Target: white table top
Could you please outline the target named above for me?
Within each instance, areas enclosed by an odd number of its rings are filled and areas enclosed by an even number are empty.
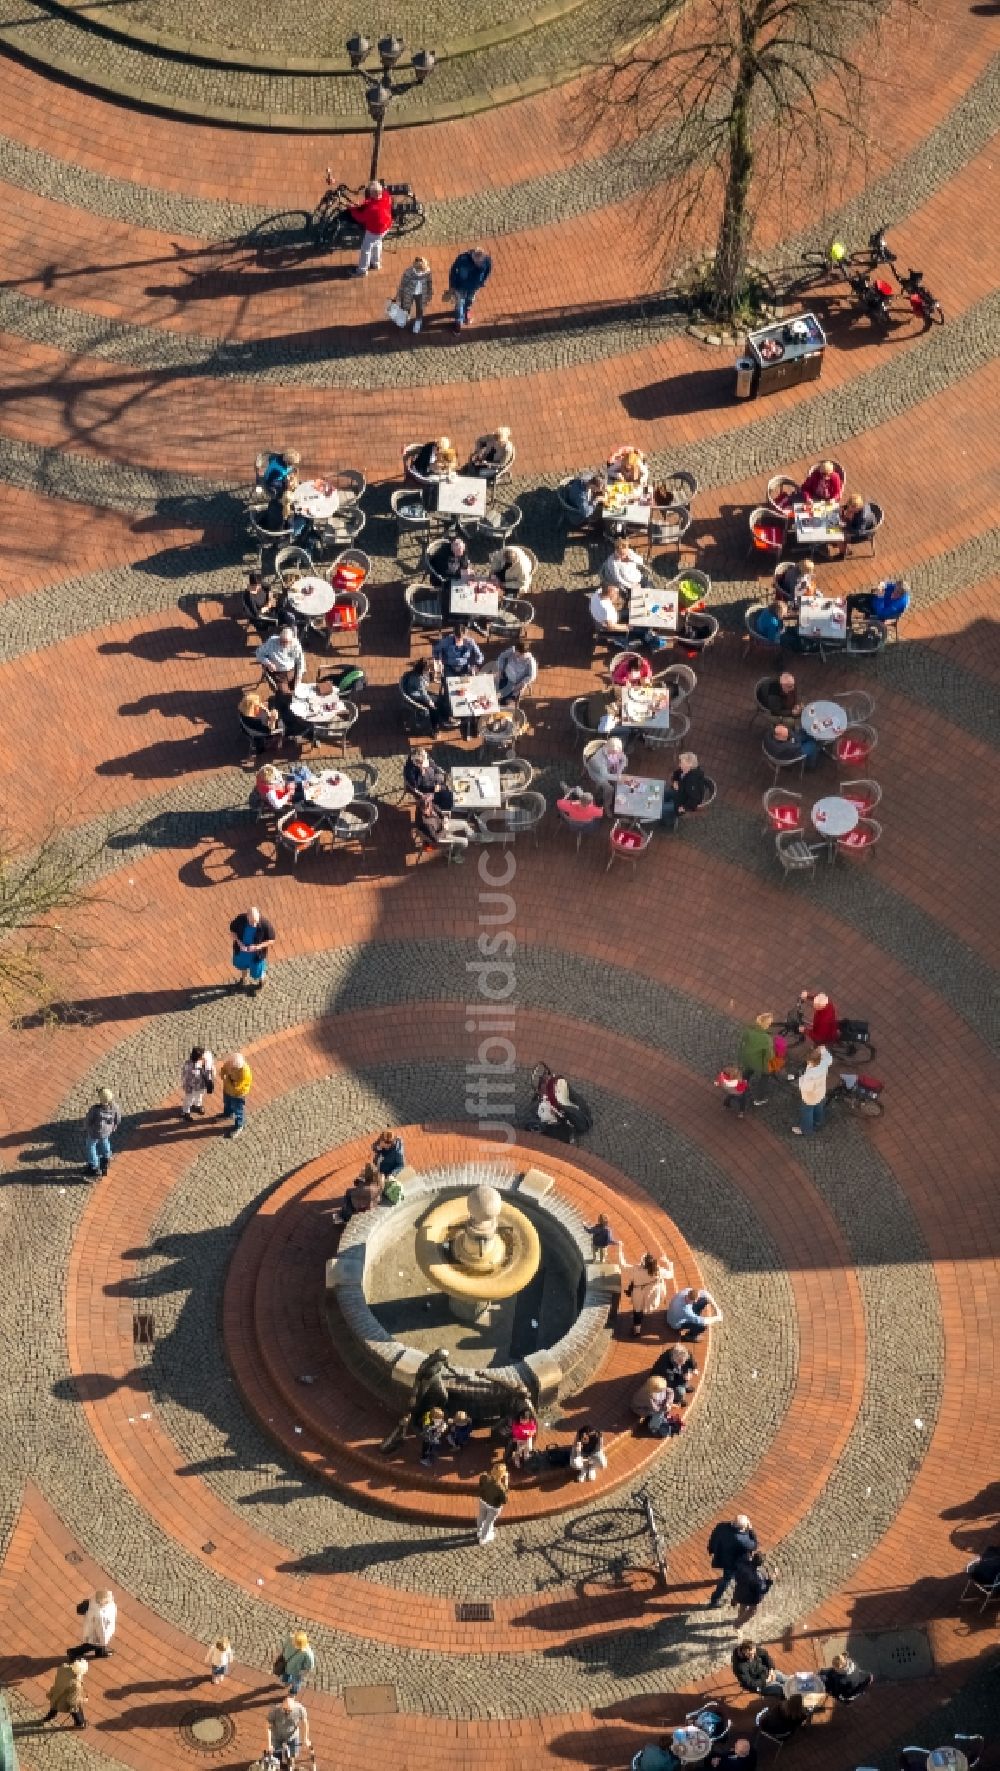
[[[820,596],[816,597],[802,597],[799,603],[799,632],[807,637],[840,638],[846,639],[847,629],[847,616],[845,603]]]
[[[628,726],[656,730],[668,730],[670,725],[669,704],[670,700],[669,691],[661,686],[651,687],[636,685],[624,685],[621,690],[621,723]]]
[[[821,836],[836,838],[847,835],[857,827],[860,814],[858,806],[851,801],[836,794],[819,799],[812,807],[810,815],[813,824]]]
[[[351,803],[355,791],[353,783],[347,775],[338,770],[329,770],[323,772],[313,783],[306,787],[304,795],[307,802],[325,810],[338,810],[344,808]]]
[[[496,767],[461,766],[451,769],[451,783],[456,809],[499,809],[503,803],[500,770]]]
[[[653,509],[652,500],[644,501],[637,497],[625,497],[610,491],[604,501],[604,515],[617,523],[638,528],[649,528]]]
[[[316,520],[323,520],[335,514],[340,504],[340,495],[336,488],[326,482],[313,480],[301,483],[293,494],[292,505],[295,511]]]
[[[826,1689],[818,1672],[810,1670],[778,1675],[783,1682],[786,1699],[795,1694],[801,1695],[806,1709],[811,1711],[819,1707],[826,1698]]]
[[[446,683],[452,714],[459,718],[471,718],[498,711],[499,706],[496,680],[490,675],[483,674],[464,677],[446,676]]]
[[[300,717],[307,719],[314,724],[333,724],[342,718],[345,710],[343,701],[338,695],[332,694],[321,696],[314,685],[300,684],[298,692],[291,702],[291,711]]]
[[[460,475],[438,481],[437,510],[442,513],[454,514],[466,518],[485,517],[487,500],[488,482],[484,478]]]
[[[475,616],[494,616],[499,613],[500,589],[495,583],[485,580],[469,580],[458,578],[450,582],[450,606],[452,614],[467,614]]]
[[[675,590],[641,587],[631,591],[629,599],[629,623],[633,626],[642,626],[654,631],[677,632],[679,613],[679,593]]]
[[[943,1746],[932,1750],[928,1756],[928,1771],[969,1771],[967,1755],[960,1750],[951,1746]]]
[[[307,576],[297,580],[287,594],[289,603],[300,614],[307,617],[316,617],[326,614],[333,606],[336,599],[336,593],[327,581],[315,576]]]
[[[801,726],[808,736],[822,743],[833,741],[842,735],[846,729],[848,722],[846,711],[840,704],[829,700],[817,700],[804,706],[801,715]]]
[[[706,1758],[712,1750],[712,1739],[706,1731],[692,1724],[687,1724],[673,1730],[671,1738],[671,1747],[678,1759],[685,1763],[694,1763]]]
[[[818,543],[826,545],[837,544],[844,540],[844,532],[838,503],[832,502],[813,502],[811,509],[801,502],[792,506],[796,541],[803,545]]]
[[[626,775],[621,777],[616,784],[614,802],[614,815],[635,817],[640,821],[656,821],[662,816],[665,785],[663,779],[647,778]]]

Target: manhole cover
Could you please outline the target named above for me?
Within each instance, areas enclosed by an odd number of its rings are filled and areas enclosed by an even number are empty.
[[[191,1711],[180,1724],[179,1732],[184,1743],[193,1750],[207,1754],[215,1753],[227,1747],[235,1737],[235,1724],[229,1715],[213,1711]]]
[[[343,1688],[343,1697],[346,1713],[350,1716],[396,1714],[398,1709],[396,1690],[393,1685],[384,1685],[348,1686]]]
[[[456,1620],[461,1623],[494,1622],[494,1609],[491,1602],[461,1602],[456,1604]]]
[[[72,1550],[66,1553],[65,1559],[68,1564],[76,1566],[82,1563],[83,1559],[82,1553],[76,1550]]]

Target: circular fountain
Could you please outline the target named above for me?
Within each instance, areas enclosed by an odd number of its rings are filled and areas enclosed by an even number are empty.
[[[482,1182],[464,1198],[449,1199],[431,1208],[417,1226],[415,1257],[425,1277],[449,1298],[451,1311],[459,1320],[476,1323],[487,1322],[497,1303],[521,1293],[538,1272],[542,1256],[540,1234],[529,1217],[506,1199],[494,1185]]]

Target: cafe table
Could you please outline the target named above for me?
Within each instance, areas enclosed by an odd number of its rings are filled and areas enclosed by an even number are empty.
[[[819,596],[801,597],[798,607],[798,626],[801,637],[847,641],[847,616],[846,605],[838,600]]]
[[[292,509],[314,521],[327,520],[336,513],[340,505],[340,495],[337,489],[332,483],[321,480],[312,480],[301,483],[292,495]]]
[[[491,766],[461,766],[451,769],[451,785],[456,810],[482,810],[499,809],[503,803],[501,779],[499,768]]]
[[[452,615],[486,618],[498,616],[500,603],[500,588],[496,583],[486,580],[455,578],[450,582],[450,609]]]
[[[859,808],[853,801],[838,795],[831,795],[820,799],[811,807],[810,818],[819,835],[827,841],[829,861],[833,859],[837,840],[847,835],[856,828],[860,815]]]
[[[840,704],[830,700],[817,700],[804,706],[801,713],[801,725],[807,736],[822,744],[831,743],[843,735],[847,728],[848,718],[846,711]]]
[[[314,725],[335,724],[345,716],[345,704],[338,694],[321,695],[314,684],[301,683],[290,704],[292,713]]]
[[[629,626],[657,631],[677,632],[679,616],[679,592],[668,588],[640,587],[631,591],[629,597]]]
[[[621,692],[621,724],[630,728],[661,731],[670,730],[670,697],[668,688],[629,684],[623,686]]]
[[[944,1746],[933,1749],[929,1754],[927,1760],[928,1771],[969,1771],[969,1762],[966,1754],[954,1746]]]
[[[631,817],[641,821],[657,821],[662,817],[665,786],[665,782],[661,779],[625,775],[619,778],[615,786],[614,815]]]
[[[671,1737],[671,1748],[676,1757],[683,1763],[690,1764],[700,1762],[708,1757],[712,1749],[713,1742],[707,1731],[693,1724],[687,1724],[673,1730]]]
[[[460,475],[455,475],[437,482],[437,513],[454,515],[468,519],[484,519],[486,514],[488,483],[485,478]]]
[[[807,1711],[814,1711],[822,1706],[827,1694],[823,1681],[819,1673],[812,1670],[779,1675],[782,1680],[786,1699],[794,1695],[801,1695],[804,1707]]]
[[[799,502],[793,504],[793,527],[795,544],[800,548],[842,546],[846,540],[839,505],[836,501],[822,501],[809,505]]]
[[[315,618],[323,616],[332,609],[336,600],[336,593],[329,582],[317,576],[307,576],[297,580],[287,592],[287,599],[294,612],[306,618]]]
[[[459,719],[479,718],[485,714],[497,712],[499,708],[496,681],[492,675],[483,674],[463,677],[447,676],[445,680],[452,714]]]
[[[324,811],[337,811],[343,809],[350,804],[354,797],[354,784],[344,772],[334,769],[325,771],[304,788],[304,798],[309,804]]]

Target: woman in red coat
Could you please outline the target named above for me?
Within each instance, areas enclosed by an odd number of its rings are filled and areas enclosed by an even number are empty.
[[[829,1045],[837,1039],[839,1030],[839,1020],[835,1006],[826,994],[820,993],[802,992],[802,1001],[806,1003],[811,1001],[813,1012],[812,1022],[806,1029],[808,1036],[816,1045]]]
[[[814,466],[801,487],[802,496],[807,500],[817,502],[835,502],[840,500],[843,490],[843,477],[832,460],[826,460]]]

